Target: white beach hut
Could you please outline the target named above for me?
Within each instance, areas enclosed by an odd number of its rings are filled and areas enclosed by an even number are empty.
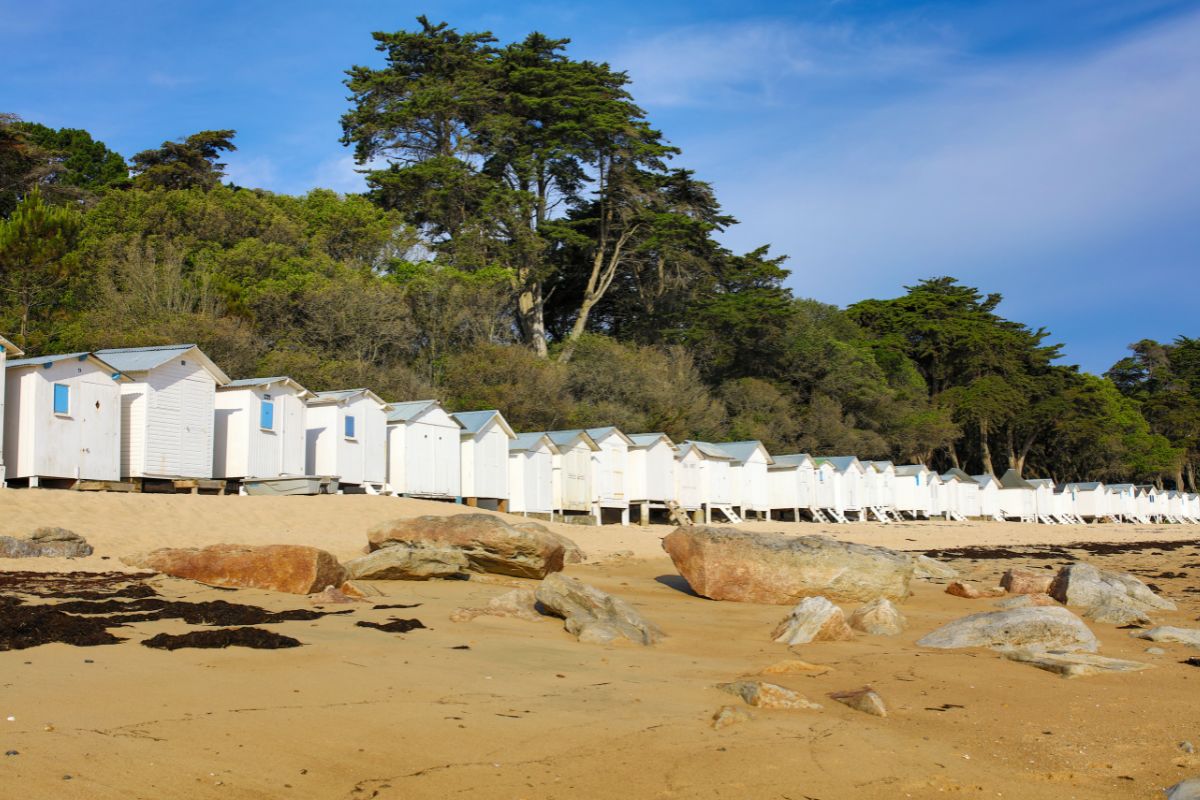
[[[731,476],[730,466],[734,459],[722,449],[711,443],[687,440],[679,448],[676,468],[678,501],[683,510],[702,511],[705,523],[712,523],[713,510],[719,510],[728,521],[737,523],[741,520],[732,509],[735,498],[735,492]]]
[[[1000,487],[998,479],[994,475],[986,474],[971,476],[979,488],[979,494],[980,516],[987,519],[998,521],[1003,521],[1000,505]]]
[[[1025,522],[1037,522],[1036,489],[1026,481],[1013,469],[1009,469],[1000,478],[1000,505],[1001,515],[1007,519],[1013,519]]]
[[[614,426],[587,429],[587,433],[598,446],[592,457],[596,502],[601,510],[616,511],[622,525],[628,525],[630,505],[626,482],[628,473],[629,449],[632,442],[627,435]]]
[[[815,493],[812,514],[817,522],[834,522],[843,523],[848,522],[845,512],[842,482],[835,467],[828,459],[814,458]]]
[[[308,475],[337,477],[342,490],[378,493],[386,486],[388,465],[388,433],[387,414],[391,407],[368,388],[318,392],[308,403],[306,414],[306,453],[305,470]]]
[[[1136,511],[1139,518],[1151,522],[1161,522],[1163,504],[1159,492],[1156,487],[1149,485],[1140,485],[1136,487],[1135,496]]]
[[[220,479],[273,478],[305,475],[307,428],[306,424],[307,404],[315,395],[293,379],[286,377],[239,379],[218,388],[215,399],[213,477]]]
[[[943,487],[943,495],[946,499],[946,508],[945,512],[949,518],[963,521],[981,516],[981,502],[979,484],[969,475],[964,471],[958,468],[952,468],[941,476]]]
[[[1131,484],[1108,484],[1107,489],[1107,501],[1110,515],[1122,522],[1143,522],[1146,520],[1139,520],[1136,497],[1136,487]]]
[[[461,495],[465,504],[474,507],[478,506],[500,511],[507,511],[509,498],[509,445],[516,435],[498,410],[481,410],[455,413],[450,416],[461,426],[460,445]]]
[[[893,503],[897,512],[913,519],[929,518],[931,514],[931,477],[935,474],[923,464],[896,466],[893,488]]]
[[[555,458],[561,454],[557,447],[545,433],[526,433],[516,435],[508,444],[509,487],[508,512],[526,515],[532,514],[552,518],[555,511],[559,510],[555,498]]]
[[[211,479],[213,474],[215,396],[217,387],[229,383],[229,377],[194,344],[100,350],[95,355],[132,380],[121,385],[121,476],[139,479]]]
[[[832,493],[834,505],[822,507],[839,522],[848,521],[845,515],[852,512],[859,521],[866,519],[863,511],[866,498],[866,478],[864,466],[855,456],[816,458],[817,465],[828,464],[833,468]]]
[[[1064,490],[1073,497],[1074,513],[1083,521],[1097,522],[1109,516],[1108,492],[1106,486],[1101,482],[1078,482],[1067,484]]]
[[[5,338],[0,337],[0,488],[5,487],[6,469],[4,457],[5,401],[5,381],[6,363],[10,359],[19,357],[23,354],[21,350]]]
[[[565,431],[543,432],[554,444],[558,451],[554,456],[554,506],[563,514],[585,514],[593,516],[599,525],[602,521],[602,514],[598,504],[595,486],[593,456],[600,448],[584,429]]]
[[[1188,514],[1189,518],[1194,521],[1200,521],[1200,495],[1193,493],[1189,493],[1187,496]]]
[[[676,504],[675,487],[676,445],[664,432],[629,434],[630,445],[628,449],[628,471],[626,475],[627,494],[631,505],[639,508],[639,521],[643,524],[649,524],[651,509],[666,509]]]
[[[775,462],[762,443],[756,440],[717,443],[717,447],[733,457],[730,467],[735,496],[734,504],[744,519],[752,513],[765,514],[769,520],[771,507],[768,480],[768,467]]]
[[[807,454],[789,454],[773,456],[774,463],[768,466],[767,474],[771,510],[776,511],[791,511],[795,522],[802,521],[802,511],[812,512],[816,497],[816,476],[813,458]]]
[[[1038,521],[1044,524],[1060,524],[1064,521],[1058,517],[1058,505],[1055,498],[1055,485],[1052,479],[1038,478],[1031,478],[1025,480],[1034,490],[1034,500],[1035,514]]]
[[[888,522],[901,519],[894,505],[896,474],[895,466],[890,460],[864,461],[866,499],[863,510],[867,510],[882,522]]]
[[[387,413],[387,489],[398,495],[431,499],[454,500],[461,496],[461,434],[464,428],[435,399],[390,404]]]
[[[121,437],[121,383],[130,381],[109,364],[89,352],[10,360],[6,365],[4,457],[8,481],[26,481],[30,487],[59,481],[73,486],[76,481],[118,481],[120,477]]]

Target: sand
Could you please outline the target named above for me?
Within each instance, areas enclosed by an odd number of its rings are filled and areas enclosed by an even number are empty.
[[[920,581],[902,609],[911,624],[902,636],[788,647],[770,642],[769,630],[786,614],[786,607],[711,602],[692,595],[658,545],[669,528],[555,526],[589,552],[589,563],[569,567],[568,573],[627,599],[669,635],[656,647],[580,645],[553,618],[535,622],[486,617],[462,624],[448,621],[455,607],[483,605],[509,582],[379,582],[380,603],[420,603],[416,609],[377,610],[359,603],[349,615],[263,626],[304,642],[292,650],[149,650],[138,643],[152,634],[190,629],[178,621],[143,622],[112,630],[128,642],[84,649],[58,644],[0,653],[0,750],[19,754],[0,757],[0,797],[125,798],[414,798],[459,796],[509,798],[899,798],[910,797],[1161,798],[1161,789],[1200,771],[1200,755],[1186,753],[1179,742],[1200,743],[1200,670],[1180,662],[1200,652],[1168,643],[1154,656],[1125,630],[1092,623],[1105,655],[1151,663],[1144,672],[1066,680],[986,651],[941,652],[916,648],[915,640],[944,621],[991,608],[991,602],[946,596],[943,582]],[[17,490],[0,492],[0,534],[57,524],[85,535],[98,551],[90,559],[0,561],[0,570],[119,569],[119,556],[159,546],[238,542],[313,544],[348,559],[361,551],[367,526],[396,516],[463,511],[453,505],[373,497],[264,498],[106,495]],[[1184,541],[1176,549],[1141,548],[1103,555],[1041,551],[1010,559],[950,560],[969,577],[989,585],[1009,566],[1055,567],[1077,556],[1107,568],[1132,569],[1180,604],[1180,611],[1155,615],[1160,624],[1199,626],[1200,529],[1175,526],[1030,526],[993,523],[829,526],[753,522],[749,529],[812,533],[912,550],[1102,541]],[[823,706],[819,711],[750,711],[752,719],[715,731],[709,721],[715,710],[738,702],[713,686],[797,656],[832,668],[826,675],[771,677]],[[312,607],[307,599],[255,591],[222,591],[160,577],[151,582],[165,598],[249,603],[275,610]],[[847,708],[825,695],[868,684],[882,695],[892,713],[882,720]],[[428,628],[400,635],[357,627],[356,620],[380,621],[418,617]]]

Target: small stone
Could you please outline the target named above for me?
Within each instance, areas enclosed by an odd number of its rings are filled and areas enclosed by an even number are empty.
[[[646,619],[630,604],[597,588],[558,573],[552,573],[541,582],[535,593],[537,602],[550,613],[563,618],[565,629],[583,642],[603,644],[619,640],[626,640],[641,645],[653,645],[664,637],[662,630]]]
[[[452,622],[466,622],[481,616],[507,617],[529,621],[539,621],[545,618],[536,611],[537,600],[533,589],[524,588],[512,590],[492,598],[485,607],[458,608],[449,616]]]
[[[942,649],[981,647],[1034,650],[1081,651],[1095,652],[1098,648],[1098,640],[1081,619],[1063,607],[1037,607],[978,613],[947,623],[918,640],[918,646]]]
[[[1000,586],[1011,594],[1047,594],[1054,580],[1054,575],[1018,567],[1006,571],[1001,578]]]
[[[762,681],[746,680],[739,680],[729,683],[719,684],[716,688],[741,697],[748,705],[769,709],[820,709],[821,705],[810,702],[800,693],[779,685]]]
[[[19,755],[19,751],[15,750],[7,750],[5,753],[6,756],[15,756]]]
[[[880,695],[868,686],[855,690],[830,693],[828,696],[836,701],[861,712],[880,717],[887,717],[887,711],[883,700]]]
[[[730,706],[723,706],[718,711],[713,714],[711,723],[712,729],[719,730],[734,724],[750,720],[752,718],[748,712],[741,708]]]
[[[1087,609],[1083,613],[1085,617],[1099,623],[1121,626],[1130,625],[1147,625],[1154,624],[1144,611],[1133,605],[1119,601],[1109,600]]]
[[[1104,673],[1141,671],[1150,668],[1148,664],[1090,654],[1058,652],[1054,651],[1034,652],[1017,650],[1004,653],[1005,657],[1017,661],[1057,674],[1064,678],[1074,678]]]
[[[792,645],[818,641],[841,641],[853,639],[854,634],[845,621],[843,611],[826,598],[818,596],[806,598],[794,607],[788,617],[781,621],[772,634],[774,641]]]
[[[941,579],[958,577],[959,572],[951,566],[924,555],[919,555],[913,559],[915,578],[936,578]]]
[[[820,665],[797,659],[791,659],[777,662],[761,670],[758,674],[767,675],[802,674],[814,677],[831,672],[832,668],[826,665]]]
[[[1189,741],[1181,741],[1178,745],[1179,749],[1185,753],[1190,754],[1195,753],[1195,748],[1193,744]]]
[[[1005,593],[1003,589],[998,588],[982,589],[968,582],[962,581],[954,581],[947,586],[946,593],[955,596],[967,599],[974,599],[998,597],[1002,597]]]
[[[1200,629],[1183,628],[1170,626],[1159,626],[1148,630],[1131,632],[1133,637],[1161,643],[1174,643],[1183,644],[1195,648],[1200,648]]]
[[[1165,649],[1157,647],[1150,647],[1146,648],[1144,652],[1151,655],[1165,655],[1167,651]]]
[[[1200,800],[1200,777],[1192,777],[1179,783],[1167,790],[1167,795],[1166,800]]]
[[[849,625],[852,629],[876,636],[893,636],[901,633],[906,629],[907,621],[892,602],[883,597],[877,599],[855,610],[849,619]]]

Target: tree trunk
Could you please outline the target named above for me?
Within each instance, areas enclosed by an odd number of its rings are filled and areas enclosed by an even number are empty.
[[[1188,460],[1186,466],[1189,491],[1192,493],[1196,493],[1197,489],[1195,467],[1194,463],[1190,460]]]
[[[960,468],[960,464],[959,459],[955,445],[952,440],[947,446],[947,451],[950,457],[952,466],[955,468]]]
[[[1184,482],[1182,465],[1177,466],[1173,474],[1173,478],[1176,491],[1182,492],[1185,491],[1185,486]]]
[[[1007,462],[1009,468],[1013,466],[1017,460],[1016,456],[1014,438],[1012,427],[1013,426],[1009,425],[1005,428],[1006,436]]]
[[[527,344],[531,346],[536,354],[542,358],[548,357],[548,349],[545,329],[544,314],[544,300],[541,281],[534,281],[523,288],[518,297],[518,309],[522,332]]]
[[[985,474],[995,476],[989,442],[988,440],[989,436],[988,424],[985,419],[981,419],[979,423],[979,427],[981,454],[982,465]]]
[[[610,287],[622,262],[625,247],[637,231],[640,226],[635,224],[620,234],[613,246],[611,253],[607,252],[603,239],[593,258],[592,270],[579,307],[575,321],[559,356],[559,362],[568,363],[572,357],[579,338],[586,332],[590,311],[604,296]]]

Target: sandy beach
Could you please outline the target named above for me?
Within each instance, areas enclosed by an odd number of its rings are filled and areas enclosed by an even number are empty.
[[[481,605],[520,579],[373,583],[382,594],[368,602],[324,609],[351,613],[263,626],[300,640],[304,646],[288,650],[151,650],[138,643],[153,634],[189,630],[180,620],[138,622],[112,629],[121,643],[87,648],[56,644],[0,653],[0,751],[0,796],[82,798],[368,798],[771,797],[818,800],[913,797],[1150,798],[1200,768],[1200,729],[1195,702],[1200,670],[1183,662],[1200,652],[1172,643],[1149,655],[1147,643],[1114,626],[1091,623],[1104,655],[1149,663],[1146,671],[1067,680],[983,650],[939,651],[918,648],[914,641],[944,622],[992,607],[993,599],[968,600],[944,594],[946,580],[920,580],[901,609],[910,623],[904,634],[788,647],[771,641],[770,632],[787,607],[710,601],[692,594],[659,545],[671,528],[558,526],[553,528],[579,542],[589,559],[566,572],[631,602],[668,635],[652,648],[578,643],[553,617],[536,622],[490,617],[451,623],[455,608]],[[462,506],[380,497],[259,498],[81,494],[47,491],[0,492],[0,535],[52,524],[82,533],[97,550],[91,558],[0,560],[0,571],[126,570],[119,558],[148,548],[229,542],[310,544],[348,560],[361,553],[368,526],[395,517],[463,512]],[[1047,569],[1078,559],[1138,575],[1180,606],[1155,617],[1159,624],[1193,627],[1200,608],[1200,529],[1177,526],[1056,526],[938,522],[833,526],[751,523],[747,530],[811,533],[916,552],[937,551],[966,577],[989,586],[1011,565]],[[781,676],[775,679],[823,706],[818,710],[749,710],[752,719],[715,731],[710,717],[734,699],[713,687],[791,657],[831,667],[819,676]],[[308,598],[250,590],[227,591],[160,576],[147,581],[164,599],[223,600],[277,610],[314,608]],[[868,716],[828,699],[827,694],[870,684],[887,700],[888,718]],[[354,624],[416,617],[426,628],[395,635]],[[1086,549],[1066,547],[1080,542],[1128,545]]]

